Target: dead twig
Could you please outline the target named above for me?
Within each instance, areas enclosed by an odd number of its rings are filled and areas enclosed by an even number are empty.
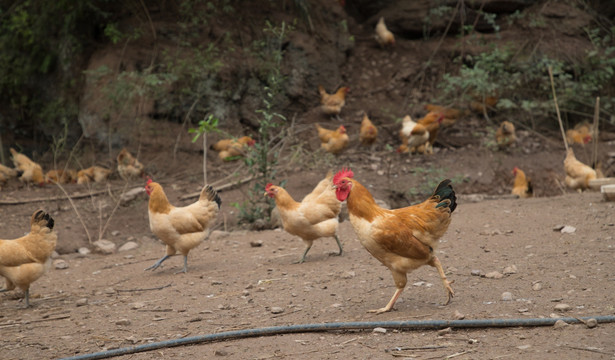
[[[557,117],[559,122],[560,128],[565,146],[567,152],[569,146],[567,142],[565,133],[559,107],[558,104],[556,94],[554,83],[552,68],[553,67],[549,66],[548,69],[551,85],[553,96],[553,100],[555,105]]]
[[[4,328],[16,326],[26,325],[34,323],[42,322],[59,320],[66,319],[72,317],[69,315],[62,315],[64,316],[52,317],[28,321],[21,322],[19,323],[6,324],[2,324],[1,323],[0,328]]]
[[[579,347],[567,345],[564,346],[568,347],[568,348],[577,350],[593,352],[602,354],[611,355],[611,356],[615,355],[615,353],[613,352],[602,351],[602,350],[596,348],[588,347]]]
[[[600,97],[596,97],[594,116],[593,120],[594,122],[593,127],[594,133],[592,134],[593,138],[593,142],[594,148],[593,146],[592,161],[592,166],[597,167],[598,157],[598,146],[599,124],[600,102]]]
[[[172,286],[172,283],[169,283],[169,284],[158,287],[151,288],[135,289],[118,289],[115,291],[120,292],[131,292],[146,291],[159,290]]]

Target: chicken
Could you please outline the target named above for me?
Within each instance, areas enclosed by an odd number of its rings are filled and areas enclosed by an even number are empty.
[[[359,136],[360,143],[364,145],[371,145],[377,140],[378,131],[367,115],[365,112],[361,124]]]
[[[448,127],[453,125],[460,118],[469,114],[469,110],[461,110],[459,109],[446,107],[438,105],[431,104],[427,104],[423,107],[429,112],[441,113],[445,116],[441,123],[443,127]]]
[[[2,184],[6,183],[9,179],[17,177],[19,173],[16,169],[8,167],[2,164],[0,164],[0,184]]]
[[[17,170],[22,172],[22,173],[19,179],[23,182],[28,183],[32,183],[37,184],[40,186],[44,186],[44,179],[42,167],[38,164],[25,155],[18,152],[14,149],[10,148],[14,165]]]
[[[33,262],[24,264],[17,266],[0,266],[0,276],[4,276],[6,280],[6,287],[0,291],[1,292],[10,291],[15,289],[15,287],[19,287],[24,293],[25,305],[26,309],[30,306],[29,301],[29,293],[30,285],[48,271],[51,265],[51,258],[49,258],[43,263]]]
[[[496,131],[495,136],[496,142],[499,148],[502,149],[512,145],[516,142],[515,125],[508,121],[503,121],[499,127]]]
[[[30,221],[30,232],[22,237],[11,240],[4,240],[0,239],[0,266],[18,266],[24,264],[36,262],[41,264],[45,263],[55,248],[57,240],[57,233],[53,231],[54,221],[50,215],[42,210],[37,210],[32,215]]]
[[[570,144],[579,144],[584,145],[588,143],[593,139],[591,135],[593,131],[592,127],[586,122],[582,122],[578,124],[572,129],[568,129],[565,134],[566,134],[566,141]]]
[[[333,154],[338,154],[344,150],[348,146],[349,142],[349,138],[346,132],[346,128],[341,124],[336,130],[331,130],[323,128],[318,124],[314,124],[318,132],[318,136],[321,142],[321,147],[326,151]]]
[[[375,38],[381,47],[394,46],[395,44],[395,38],[393,32],[389,31],[385,24],[384,17],[380,17],[380,18],[375,28]]]
[[[245,153],[246,146],[252,147],[255,144],[255,140],[248,136],[244,136],[237,139],[226,139],[220,140],[216,143],[211,146],[212,150],[218,151],[218,155],[221,160],[226,161],[230,161],[238,159],[239,156],[243,156]]]
[[[265,195],[274,199],[281,218],[284,230],[293,235],[299,236],[307,246],[299,263],[304,263],[307,254],[312,246],[314,240],[325,237],[334,237],[339,248],[338,255],[342,255],[343,248],[337,235],[338,222],[338,216],[341,210],[341,204],[336,198],[332,180],[333,173],[329,172],[325,179],[321,180],[310,194],[306,195],[300,203],[294,200],[286,190],[270,183],[266,185]]]
[[[413,121],[409,115],[406,115],[402,121],[402,128],[399,133],[402,142],[401,146],[397,150],[397,152],[402,153],[412,152],[416,151],[416,148],[428,142],[429,138],[429,132],[424,125],[419,124]]]
[[[108,169],[98,166],[92,166],[92,167],[78,171],[77,176],[77,184],[87,184],[91,182],[99,183],[107,180],[111,174],[112,170]]]
[[[118,173],[123,180],[127,181],[137,178],[141,177],[142,179],[144,176],[144,166],[124,147],[118,154],[116,159],[118,164],[117,167]]]
[[[436,267],[447,293],[449,303],[454,294],[440,262],[435,253],[438,241],[446,232],[451,221],[451,215],[456,207],[456,196],[448,178],[439,184],[431,197],[419,204],[399,209],[389,210],[379,207],[370,193],[365,187],[353,178],[353,171],[344,168],[334,176],[333,182],[336,189],[336,196],[339,201],[346,201],[351,224],[361,243],[371,255],[377,259],[391,271],[396,287],[394,295],[385,307],[370,312],[381,313],[390,311],[406,286],[407,280],[407,273],[427,264]]]
[[[428,140],[425,146],[425,152],[433,154],[433,146],[436,140],[439,129],[445,117],[444,113],[438,112],[430,112],[423,118],[418,121],[418,124],[423,125],[429,134]]]
[[[572,148],[568,148],[564,163],[564,169],[566,174],[565,183],[569,188],[580,191],[589,188],[589,181],[597,178],[597,172],[589,166],[584,164],[576,159],[574,152]]]
[[[339,115],[341,111],[345,104],[345,99],[347,94],[351,89],[348,87],[341,87],[333,94],[328,94],[323,86],[319,85],[318,89],[321,99],[321,109],[324,114],[331,116],[336,116],[340,121]]]
[[[204,186],[198,199],[195,203],[182,207],[176,207],[171,205],[161,185],[148,179],[145,189],[149,197],[148,210],[150,229],[158,238],[166,244],[166,253],[160,260],[144,270],[156,270],[165,260],[179,252],[184,258],[184,267],[180,272],[187,273],[187,257],[189,252],[203,241],[209,233],[209,229],[215,220],[220,208],[221,200],[217,192],[209,185]]]
[[[498,96],[488,96],[484,97],[484,100],[477,96],[476,95],[475,100],[470,102],[469,106],[472,111],[479,114],[484,114],[490,110],[494,110],[499,100]]]
[[[515,177],[513,187],[511,193],[521,198],[527,198],[533,196],[533,190],[531,182],[529,178],[525,174],[522,170],[515,166],[512,172]]]
[[[50,183],[56,183],[65,184],[72,183],[76,182],[78,178],[76,170],[70,169],[54,169],[48,171],[45,175],[45,182]]]

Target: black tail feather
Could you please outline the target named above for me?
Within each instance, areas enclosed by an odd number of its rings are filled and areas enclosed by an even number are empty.
[[[218,194],[216,190],[215,190],[209,185],[207,185],[205,191],[207,194],[207,199],[210,201],[215,201],[217,204],[219,209],[220,209],[222,201]]]
[[[33,215],[33,219],[32,223],[34,223],[42,221],[46,221],[46,222],[45,226],[49,228],[49,229],[53,229],[55,223],[53,218],[47,213],[45,211],[38,209]]]
[[[438,186],[435,190],[433,196],[437,196],[440,202],[436,205],[436,209],[438,207],[446,206],[450,208],[451,214],[455,210],[457,205],[456,201],[456,197],[455,193],[451,184],[451,179],[444,179]],[[444,200],[449,200],[449,202],[445,202]]]

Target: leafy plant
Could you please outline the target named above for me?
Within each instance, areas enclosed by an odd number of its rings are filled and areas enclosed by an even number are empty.
[[[203,138],[203,165],[204,181],[204,185],[208,185],[207,176],[207,134],[213,132],[217,132],[219,131],[218,127],[219,119],[212,114],[211,114],[205,119],[198,122],[199,127],[195,129],[191,127],[188,131],[195,134],[192,140],[193,143],[197,141],[200,136],[204,137]]]

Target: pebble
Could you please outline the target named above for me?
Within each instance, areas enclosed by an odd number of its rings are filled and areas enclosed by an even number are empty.
[[[54,268],[60,270],[69,268],[69,264],[64,260],[62,259],[58,259],[53,261]]]
[[[452,333],[452,328],[450,327],[449,327],[442,329],[438,330],[437,335],[440,336],[444,336],[444,335]]]
[[[586,321],[585,323],[588,328],[595,328],[597,325],[598,324],[596,319],[595,318],[591,318],[587,320]]]
[[[486,273],[485,276],[487,278],[499,279],[503,278],[503,274],[502,274],[497,271],[491,271],[493,272]]]
[[[508,275],[512,274],[516,274],[518,269],[517,269],[516,265],[511,265],[513,266],[508,266],[503,270],[503,274]]]
[[[502,292],[501,299],[503,301],[511,301],[513,300],[513,296],[511,292],[504,292],[503,294]]]
[[[88,299],[86,298],[81,298],[76,301],[76,306],[79,307],[84,306],[88,304]]]
[[[350,279],[355,277],[356,275],[357,274],[353,271],[345,271],[341,276],[342,279]]]
[[[112,236],[116,236],[120,235],[120,231],[116,230],[112,231],[111,234]]]
[[[373,329],[372,332],[375,333],[385,334],[388,331],[384,328],[380,327],[377,327]]]
[[[569,324],[564,321],[560,319],[555,322],[553,326],[554,328],[555,329],[561,329],[568,326]]]
[[[257,247],[262,247],[263,243],[261,240],[258,240],[254,241],[250,241],[250,246],[254,248]]]
[[[517,346],[518,349],[523,350],[528,349],[532,346],[528,344],[529,345],[525,345]]]
[[[112,254],[114,253],[116,249],[116,245],[112,242],[108,240],[104,239],[100,239],[102,240],[98,240],[93,243],[94,246],[96,251],[105,254]]]
[[[542,284],[539,282],[536,283],[532,285],[532,290],[537,291],[543,290],[542,289]]]
[[[217,356],[227,356],[228,354],[229,353],[224,350],[215,350],[214,355]]]
[[[457,310],[455,310],[454,315],[453,314],[454,318],[454,319],[459,320],[463,320],[465,317],[465,315]]]
[[[91,251],[89,248],[85,247],[81,247],[78,249],[78,253],[83,256],[88,255],[92,252]]]
[[[472,270],[471,273],[472,276],[481,276],[481,270]]]
[[[575,227],[566,225],[559,231],[562,233],[572,233],[576,232],[576,228]]]
[[[124,319],[117,320],[115,324],[118,325],[123,326],[127,326],[131,324],[131,321],[128,319]]]
[[[118,251],[121,252],[137,249],[139,245],[136,242],[132,241],[128,241],[119,248]]]
[[[143,302],[135,302],[130,304],[131,309],[135,310],[140,309],[145,307],[145,303]]]
[[[273,307],[270,309],[271,313],[275,314],[279,314],[284,312],[284,309],[281,307]]]
[[[562,303],[555,305],[554,310],[562,312],[570,311],[572,308],[570,305]]]

